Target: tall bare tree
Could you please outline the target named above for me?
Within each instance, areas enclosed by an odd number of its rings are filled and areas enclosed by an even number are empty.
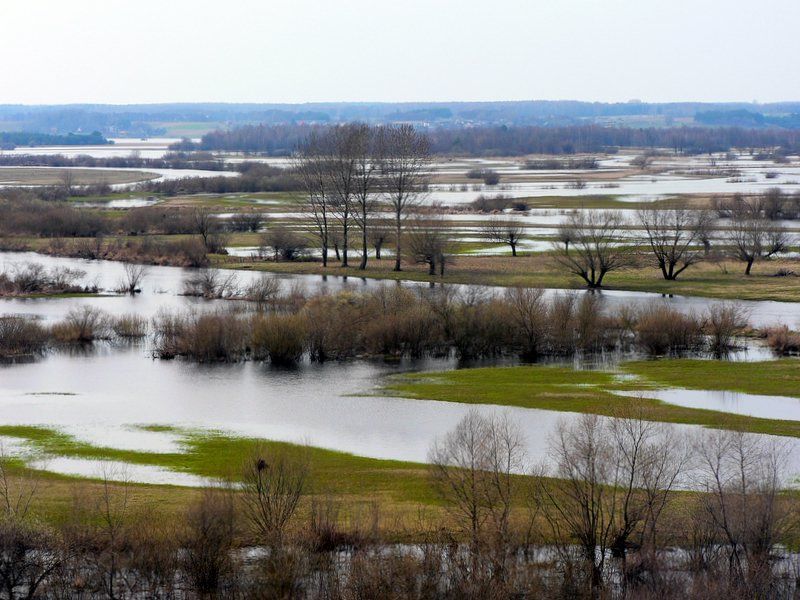
[[[329,167],[328,174],[331,190],[331,206],[338,223],[341,236],[341,267],[349,267],[349,231],[353,220],[354,198],[358,189],[357,177],[362,124],[352,123],[335,127],[328,131],[325,147],[327,156],[326,161]]]
[[[328,251],[331,244],[330,221],[332,217],[332,190],[330,165],[330,160],[325,151],[324,145],[326,141],[324,137],[317,132],[312,132],[300,147],[298,158],[295,162],[295,169],[302,181],[306,192],[306,209],[312,220],[315,234],[320,243],[323,267],[328,267]]]
[[[638,220],[645,233],[647,243],[665,280],[674,280],[687,268],[703,259],[705,253],[697,245],[703,243],[701,238],[705,230],[704,222],[707,213],[700,211],[693,211],[682,208],[668,209],[649,208],[638,211]]]
[[[421,202],[427,183],[427,171],[430,160],[430,145],[428,137],[411,126],[405,124],[385,127],[381,130],[382,142],[381,183],[384,194],[388,198],[393,210],[396,248],[394,271],[401,271],[403,223],[411,209]]]
[[[625,268],[630,262],[629,252],[619,246],[624,219],[619,211],[589,211],[585,210],[571,214],[560,227],[565,233],[559,236],[559,240],[571,240],[571,243],[555,241],[554,246],[556,253],[556,260],[571,273],[580,276],[586,283],[589,288],[600,288],[606,275],[610,272]]]
[[[484,542],[491,541],[508,542],[510,513],[518,490],[514,475],[522,470],[525,454],[523,435],[517,426],[507,415],[487,417],[473,409],[463,417],[454,430],[435,442],[429,451],[430,473],[432,483],[445,501],[455,521],[469,535],[472,549],[477,551]]]
[[[353,193],[354,207],[353,214],[355,223],[359,227],[361,235],[361,260],[359,266],[360,271],[366,269],[368,258],[368,231],[378,191],[378,183],[381,148],[375,131],[366,124],[354,124],[353,129],[353,146],[355,158],[354,195]]]

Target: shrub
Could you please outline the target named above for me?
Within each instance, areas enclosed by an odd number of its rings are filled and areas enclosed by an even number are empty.
[[[634,328],[638,346],[649,354],[656,355],[671,354],[700,349],[703,345],[702,326],[694,316],[684,314],[663,304],[654,304],[639,311]]]
[[[792,331],[785,325],[782,326],[770,328],[766,330],[766,343],[776,354],[781,355],[800,354],[800,333]]]
[[[109,337],[109,317],[105,312],[90,306],[73,309],[66,315],[65,320],[52,326],[51,332],[56,341],[70,343],[86,343]]]
[[[47,331],[37,320],[20,316],[0,316],[0,357],[4,358],[40,354],[45,350],[48,337]]]
[[[254,358],[263,360],[268,358],[272,363],[277,364],[289,365],[294,364],[301,359],[306,349],[306,324],[305,319],[302,315],[292,314],[270,314],[257,316],[252,320],[251,329],[250,347]]]

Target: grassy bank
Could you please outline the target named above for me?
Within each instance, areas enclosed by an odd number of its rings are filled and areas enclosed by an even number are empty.
[[[759,433],[800,437],[800,422],[749,417],[716,411],[675,406],[654,399],[619,396],[614,391],[632,392],[661,385],[701,389],[735,390],[750,393],[800,396],[800,362],[788,360],[759,363],[727,363],[719,361],[685,360],[662,360],[628,363],[622,366],[622,372],[636,374],[641,380],[621,380],[616,373],[597,371],[577,371],[567,367],[539,366],[499,367],[461,370],[437,373],[418,373],[393,376],[386,381],[384,392],[405,397],[475,404],[491,404],[566,412],[589,413],[610,416],[633,411],[640,417],[649,420],[735,429]]]
[[[294,444],[231,436],[216,432],[202,432],[178,430],[169,427],[145,428],[151,430],[174,433],[180,437],[181,451],[164,453],[146,452],[94,446],[57,430],[43,427],[6,425],[0,427],[0,436],[23,438],[34,455],[44,456],[51,455],[87,459],[106,459],[134,464],[155,466],[217,480],[235,480],[245,459],[257,444],[265,444],[272,449],[298,449]],[[426,483],[426,466],[421,464],[399,461],[373,459],[316,447],[308,447],[309,459],[314,468],[312,493],[342,496],[382,498],[390,502],[432,503],[434,499]]]

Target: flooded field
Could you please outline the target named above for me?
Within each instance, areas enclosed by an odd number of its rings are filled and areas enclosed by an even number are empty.
[[[210,365],[153,359],[148,343],[128,344],[103,342],[82,350],[54,351],[37,361],[0,365],[0,425],[33,425],[54,428],[96,446],[155,452],[179,450],[182,431],[213,430],[230,434],[304,443],[370,457],[424,462],[432,440],[453,428],[472,406],[465,404],[382,397],[374,391],[387,375],[408,371],[452,369],[461,366],[453,359],[403,361],[393,364],[363,360],[317,364],[305,362],[290,370],[256,362]],[[89,305],[117,315],[133,313],[149,318],[164,310],[216,310],[240,301],[209,301],[180,295],[189,270],[171,267],[149,267],[140,294],[52,299],[0,299],[0,314],[32,314],[51,322],[62,319],[70,309]],[[756,398],[720,396],[717,392],[672,395],[667,389],[663,401],[755,416],[798,418],[799,400],[778,397]],[[0,270],[18,268],[30,262],[83,270],[87,279],[105,290],[113,290],[124,273],[122,263],[47,257],[30,253],[0,253]],[[558,422],[576,416],[569,413],[480,405],[481,412],[508,411],[525,432],[531,460],[545,460],[548,436]],[[336,277],[306,276],[279,276],[283,289],[300,286],[309,293],[325,290],[366,289],[399,283]],[[693,297],[662,298],[654,294],[608,291],[602,293],[607,308],[658,301],[686,311],[705,311],[714,301]],[[740,302],[756,325],[800,322],[800,303]],[[97,476],[98,470],[118,466],[97,461],[55,457],[49,460],[38,458],[35,467],[64,473]],[[144,482],[196,485],[196,479],[156,468],[137,467],[124,472],[127,478]],[[274,275],[242,272],[235,274],[242,285],[258,277],[279,277]],[[770,356],[754,348],[738,357],[756,361]],[[170,426],[175,431],[153,431],[142,426]],[[675,426],[675,430],[695,431],[699,428]],[[566,292],[550,289],[550,295]]]

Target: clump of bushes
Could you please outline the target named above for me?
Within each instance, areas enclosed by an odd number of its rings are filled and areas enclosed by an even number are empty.
[[[45,327],[37,320],[20,316],[0,316],[0,358],[10,358],[42,354],[46,348],[48,337],[48,333]]]
[[[177,356],[185,356],[199,362],[237,361],[245,358],[248,348],[248,325],[238,314],[221,312],[180,315],[161,314],[154,319],[155,340],[154,353],[161,358],[173,358]]]
[[[110,319],[110,325],[111,329],[117,337],[125,339],[143,338],[147,335],[148,327],[147,319],[135,314],[126,314]]]
[[[87,343],[102,339],[109,339],[111,331],[111,322],[109,317],[105,312],[90,306],[72,309],[67,315],[64,321],[51,326],[51,334],[57,342],[68,343]]]
[[[800,333],[790,330],[786,324],[781,326],[769,328],[765,331],[766,343],[775,353],[782,356],[800,354]]]

